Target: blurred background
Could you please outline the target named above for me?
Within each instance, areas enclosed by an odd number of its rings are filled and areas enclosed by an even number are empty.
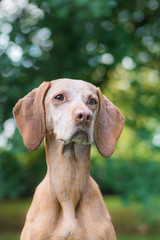
[[[0,240],[18,240],[35,188],[43,178],[46,172],[45,154],[43,143],[37,151],[31,153],[25,148],[21,137],[16,127],[12,113],[12,109],[17,101],[34,88],[39,86],[42,82],[64,77],[84,80],[92,83],[97,86],[101,87],[103,93],[117,106],[121,109],[126,119],[124,130],[117,145],[116,151],[110,159],[103,159],[98,153],[94,145],[92,149],[91,164],[91,174],[100,186],[106,204],[109,209],[119,240],[160,240],[160,234],[160,0],[137,0],[133,1],[121,0],[41,0],[34,1],[24,0],[1,0],[0,5]]]

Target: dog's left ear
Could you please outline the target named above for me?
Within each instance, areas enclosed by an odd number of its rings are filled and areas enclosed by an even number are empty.
[[[45,132],[45,120],[44,101],[45,97],[48,90],[52,83],[48,82],[44,82],[37,88],[36,88],[28,94],[23,98],[19,100],[13,109],[14,118],[15,118],[17,126],[22,136],[25,146],[29,149],[27,150],[33,151],[37,149],[41,143],[43,139]]]
[[[102,156],[107,158],[111,156],[114,151],[117,142],[123,128],[124,122],[124,117],[123,115],[118,108],[105,97],[101,92],[99,88],[98,87],[97,91],[99,99],[99,111],[96,118],[94,126],[94,141],[96,145],[99,152]]]

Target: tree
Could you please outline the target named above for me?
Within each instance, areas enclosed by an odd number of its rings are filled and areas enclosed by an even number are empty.
[[[148,160],[158,161],[160,156],[159,152],[160,146],[160,129],[159,125],[160,115],[160,96],[159,92],[160,86],[160,19],[159,15],[160,7],[160,2],[157,0],[137,0],[133,1],[121,0],[41,0],[37,1],[17,0],[2,0],[0,3],[0,71],[1,75],[0,90],[0,128],[2,133],[4,124],[7,119],[12,118],[12,109],[17,100],[39,85],[43,81],[48,81],[62,77],[66,77],[86,80],[102,88],[104,93],[121,109],[126,118],[126,125],[117,149],[114,155],[114,159],[137,160],[141,162]],[[26,152],[22,143],[16,140],[20,137],[17,130],[13,139],[10,135],[9,147],[12,153],[18,158],[23,155],[24,162],[26,161],[30,162],[31,157]],[[120,169],[128,169],[133,170],[126,164],[125,167],[120,167]],[[98,155],[97,165],[101,162]],[[121,171],[123,176],[127,170]],[[152,169],[156,169],[154,163]]]
[[[28,1],[24,1],[4,0],[0,4],[0,23],[1,27],[0,44],[0,71],[1,75],[0,102],[0,116],[1,130],[3,122],[12,116],[12,109],[16,101],[42,82],[62,77],[80,78],[101,86],[110,80],[109,74],[110,70],[115,68],[122,60],[126,67],[139,69],[142,65],[159,70],[160,64],[158,60],[159,56],[159,29],[160,25],[159,12],[159,2],[155,0],[153,1],[137,0],[133,3],[129,1],[93,0],[76,0]],[[137,89],[143,84],[139,81],[136,88]],[[127,58],[123,57],[130,56]]]

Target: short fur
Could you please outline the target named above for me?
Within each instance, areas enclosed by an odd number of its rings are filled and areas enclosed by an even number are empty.
[[[123,128],[124,118],[121,112],[102,94],[100,90],[93,85],[80,80],[62,79],[49,82],[43,82],[40,86],[18,101],[13,110],[14,116],[19,130],[22,135],[24,143],[29,150],[33,151],[37,149],[41,143],[44,136],[45,138],[45,144],[47,167],[47,173],[44,179],[36,189],[32,203],[27,215],[26,221],[21,236],[21,240],[116,240],[115,232],[111,222],[110,216],[104,202],[98,186],[94,180],[90,177],[90,150],[93,139],[101,155],[105,157],[110,157],[114,150],[117,141]],[[64,100],[58,100],[57,97],[60,93],[64,96]],[[89,99],[95,99],[97,103],[91,104]]]

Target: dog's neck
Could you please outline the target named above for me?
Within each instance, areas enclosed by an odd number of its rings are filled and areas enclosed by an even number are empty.
[[[59,202],[62,207],[68,209],[73,208],[75,209],[86,187],[89,180],[90,170],[90,151],[91,145],[85,145],[77,143],[72,143],[65,145],[61,142],[57,140],[54,134],[48,134],[45,138],[46,157],[47,163],[47,175],[49,176],[51,187],[56,195]],[[69,203],[70,207],[68,205]],[[74,216],[74,210],[73,213]]]

